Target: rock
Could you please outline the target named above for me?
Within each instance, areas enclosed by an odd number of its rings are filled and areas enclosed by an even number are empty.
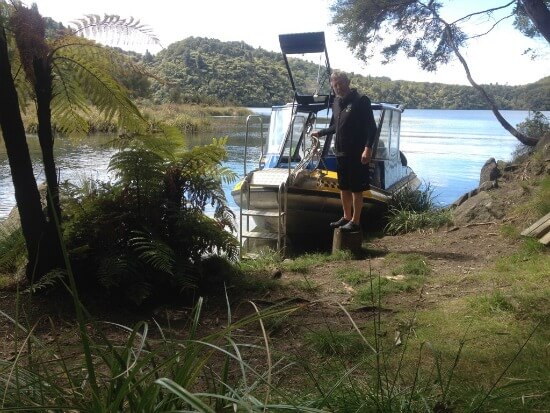
[[[497,209],[491,197],[487,192],[483,191],[478,193],[477,195],[469,198],[464,202],[453,210],[453,220],[455,224],[459,226],[474,222],[488,222],[503,218],[504,214],[502,210]]]
[[[546,134],[540,138],[536,146],[536,150],[541,152],[543,155],[549,155],[550,153],[550,134]]]
[[[0,223],[0,232],[5,232],[3,233],[9,234],[20,227],[20,220],[18,211],[17,207],[13,207],[6,219],[1,222]]]
[[[501,174],[496,161],[494,158],[489,158],[485,163],[482,168],[480,174],[480,180],[479,184],[481,185],[486,182],[491,181],[496,181]]]
[[[455,208],[462,204],[468,199],[478,194],[479,190],[480,189],[476,188],[468,192],[463,195],[458,199],[451,205],[451,208]]]
[[[481,184],[478,189],[478,192],[484,191],[488,191],[492,189],[498,188],[498,183],[495,179],[494,181],[487,181]]]

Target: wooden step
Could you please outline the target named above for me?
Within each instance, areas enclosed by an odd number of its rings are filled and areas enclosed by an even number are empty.
[[[521,232],[521,235],[535,238],[539,239],[540,242],[545,245],[550,245],[550,212],[536,222]]]

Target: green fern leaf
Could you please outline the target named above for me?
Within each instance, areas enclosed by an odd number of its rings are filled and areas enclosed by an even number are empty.
[[[170,275],[174,275],[175,255],[173,250],[166,244],[158,239],[154,239],[150,234],[137,231],[132,232],[135,236],[128,241],[133,250],[138,254],[139,258],[155,269]]]

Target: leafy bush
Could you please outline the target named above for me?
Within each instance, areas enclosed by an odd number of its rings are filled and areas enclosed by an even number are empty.
[[[434,208],[434,190],[430,184],[425,184],[422,189],[412,189],[407,187],[393,195],[389,205],[389,210],[403,210],[415,212],[423,212],[428,211]]]
[[[22,231],[20,228],[10,231],[0,227],[0,273],[14,273],[20,265],[22,265],[26,257],[26,253],[25,242]]]
[[[517,125],[518,131],[532,138],[539,139],[546,135],[550,135],[550,121],[544,114],[539,111],[534,111],[522,122]]]
[[[234,215],[227,205],[221,182],[234,180],[234,173],[220,165],[226,155],[224,139],[182,153],[178,141],[169,137],[149,137],[145,138],[122,139],[122,149],[112,157],[109,168],[116,178],[112,183],[89,181],[79,187],[67,187],[69,201],[65,211],[67,218],[63,233],[80,282],[98,286],[138,305],[153,297],[168,297],[185,290],[196,288],[201,277],[211,276],[203,273],[201,262],[210,255],[224,255],[230,260],[236,259],[238,250],[236,240],[230,231],[234,231]],[[206,206],[213,207],[213,217],[205,215]]]
[[[428,183],[422,190],[412,189],[407,188],[395,194],[390,202],[388,210],[388,222],[385,229],[387,233],[393,235],[410,232],[421,229],[428,228],[438,228],[451,222],[451,216],[450,211],[435,206],[433,190]]]

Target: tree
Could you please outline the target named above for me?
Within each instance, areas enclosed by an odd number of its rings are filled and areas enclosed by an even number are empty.
[[[384,30],[396,37],[392,44],[383,48],[382,53],[386,63],[395,57],[401,50],[409,57],[417,59],[423,70],[436,71],[440,66],[448,63],[454,55],[463,67],[469,82],[483,97],[503,127],[524,144],[531,146],[536,145],[538,139],[524,135],[508,123],[500,113],[495,101],[487,91],[473,79],[466,61],[462,54],[461,50],[470,38],[460,25],[474,16],[485,14],[491,15],[500,10],[513,9],[508,16],[498,21],[495,25],[506,18],[516,16],[515,26],[528,36],[543,35],[550,44],[549,30],[550,12],[548,8],[550,0],[513,0],[499,7],[484,10],[467,15],[453,22],[448,22],[441,17],[440,12],[443,2],[435,0],[424,1],[418,0],[395,1],[391,0],[337,0],[330,9],[333,13],[332,23],[337,25],[340,34],[359,58],[365,61],[370,57],[371,49],[383,40]],[[529,16],[529,22],[525,22],[525,16]]]
[[[85,119],[89,106],[96,106],[107,119],[117,118],[120,127],[131,131],[144,131],[147,124],[120,84],[112,76],[112,66],[118,59],[116,54],[104,47],[77,35],[78,32],[85,33],[92,28],[96,31],[109,29],[132,30],[148,33],[148,29],[132,19],[127,21],[116,16],[89,16],[78,23],[78,30],[57,30],[55,38],[47,38],[44,20],[35,7],[29,9],[14,1],[10,6],[1,0],[0,73],[0,83],[4,104],[0,121],[4,139],[6,145],[21,223],[29,259],[26,277],[38,279],[50,270],[63,265],[58,227],[61,221],[58,180],[53,151],[55,137],[51,122],[54,117],[60,132],[87,132],[88,124]],[[47,216],[43,215],[40,199],[29,156],[25,133],[21,118],[19,102],[26,106],[26,98],[30,98],[35,104],[38,122],[38,134],[47,185]]]
[[[31,159],[27,145],[25,131],[21,115],[17,93],[11,69],[8,48],[8,39],[4,28],[2,26],[0,36],[0,92],[3,102],[3,107],[0,111],[0,124],[9,161],[12,179],[15,191],[15,196],[18,207],[21,225],[27,248],[29,263],[44,263],[43,259],[38,260],[37,256],[40,250],[40,243],[46,224],[45,218],[42,212],[39,192],[33,172]],[[27,275],[32,275],[34,269],[29,265]],[[42,272],[42,268],[36,268],[37,272]]]

